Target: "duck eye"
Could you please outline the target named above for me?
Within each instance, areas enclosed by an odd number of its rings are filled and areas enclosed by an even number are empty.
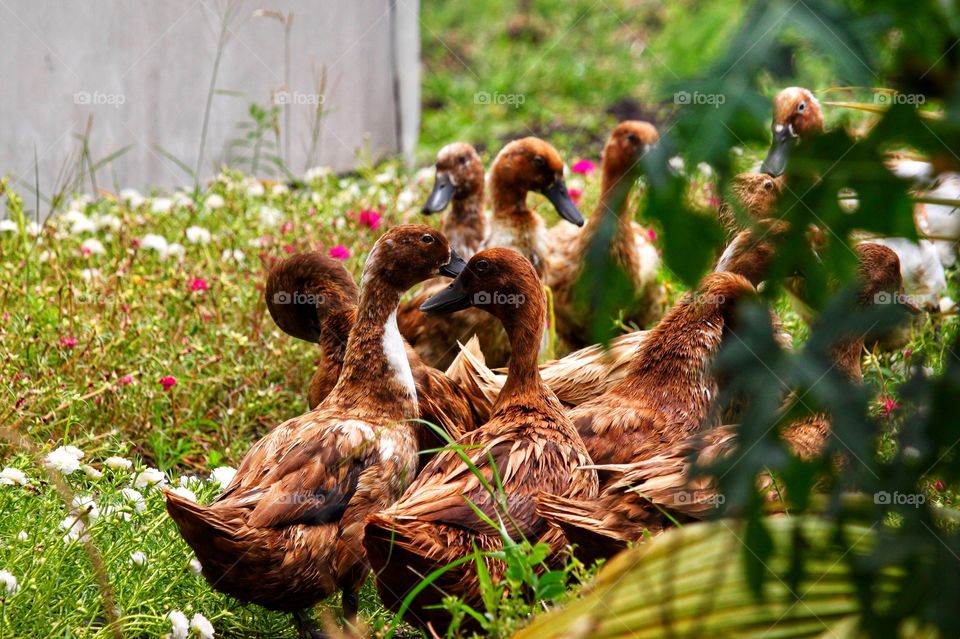
[[[478,260],[474,265],[475,269],[480,272],[486,271],[489,265],[487,260]]]
[[[459,163],[462,164],[466,164],[468,160],[468,157],[465,155],[461,155],[459,158]]]
[[[534,159],[534,163],[538,168],[542,168],[546,167],[546,161],[544,157],[540,156],[535,156]]]
[[[426,244],[432,244],[435,240],[435,239],[432,235],[428,234],[424,234],[421,238],[421,241]]]
[[[804,102],[800,102],[797,107],[797,111],[801,113],[805,111],[806,107],[806,103]]]
[[[627,140],[632,144],[637,145],[640,143],[640,139],[637,135],[633,133],[629,133],[627,136]]]
[[[770,180],[765,180],[763,184],[763,188],[767,191],[772,191],[774,186],[772,181]]]

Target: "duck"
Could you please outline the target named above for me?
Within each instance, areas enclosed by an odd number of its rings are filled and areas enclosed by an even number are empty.
[[[611,557],[631,543],[640,541],[646,534],[655,534],[678,523],[700,520],[715,512],[718,501],[714,479],[705,476],[690,478],[691,458],[699,467],[705,467],[716,460],[733,452],[737,436],[737,425],[725,425],[686,437],[630,463],[594,467],[609,478],[601,485],[601,494],[596,501],[575,500],[544,494],[538,497],[538,512],[560,526],[571,541],[577,544],[578,555],[585,563]],[[856,304],[865,308],[875,303],[882,292],[901,300],[902,280],[897,254],[883,245],[865,243],[857,246],[859,287]],[[800,459],[809,460],[823,453],[831,431],[831,420],[828,414],[819,412],[796,419],[783,428],[782,435],[789,450]],[[838,371],[852,383],[862,383],[861,355],[864,349],[864,334],[853,334],[840,339],[832,346],[830,353]],[[768,477],[761,477],[759,486],[771,503],[783,499]],[[910,313],[918,313],[919,309],[904,300],[904,306]]]
[[[503,299],[482,306],[505,326],[512,348],[508,378],[487,423],[461,438],[433,459],[395,505],[368,516],[364,544],[374,572],[376,587],[384,605],[395,612],[424,576],[460,560],[457,570],[448,571],[415,596],[404,620],[443,636],[451,616],[439,605],[448,594],[460,597],[471,607],[483,607],[476,562],[467,559],[478,549],[484,552],[501,551],[504,541],[502,535],[548,545],[554,557],[567,543],[562,533],[535,513],[534,497],[543,489],[577,499],[593,500],[599,491],[595,472],[579,469],[591,464],[590,456],[559,401],[545,385],[538,372],[537,355],[546,313],[546,295],[534,268],[526,257],[511,249],[495,248],[478,252],[449,287],[424,303],[425,312],[449,314],[469,307],[481,292],[495,290],[526,300],[518,306]],[[491,580],[502,581],[506,564],[489,556],[485,562]],[[477,516],[474,507],[502,527],[500,532]],[[502,487],[492,493],[483,485]]]
[[[624,300],[625,319],[641,327],[649,327],[662,316],[665,293],[656,278],[661,262],[659,253],[650,240],[647,230],[635,223],[629,210],[629,190],[633,185],[624,183],[645,153],[659,141],[659,134],[655,126],[646,121],[625,121],[617,125],[607,140],[602,153],[602,180],[600,200],[593,214],[582,228],[562,222],[550,229],[547,277],[545,281],[553,292],[558,334],[572,348],[587,346],[583,339],[591,322],[590,312],[574,301],[574,287],[583,270],[588,248],[610,215],[616,217],[615,234],[608,246],[614,263],[622,269],[630,279],[635,296],[634,300]]]
[[[357,316],[359,290],[343,263],[316,250],[294,255],[274,264],[266,277],[265,296],[267,309],[279,328],[293,337],[320,345],[323,355],[311,380],[307,396],[309,409],[318,406],[335,386],[341,371],[349,335]],[[404,346],[415,381],[420,419],[443,428],[450,436],[455,437],[487,421],[492,403],[473,387],[455,382],[453,378],[464,379],[457,371],[464,366],[463,355],[453,362],[446,372],[425,365],[415,351],[404,340]],[[424,425],[417,429],[419,450],[428,458],[428,451],[443,445],[446,440],[433,429]],[[483,359],[475,339],[466,349],[473,357]]]
[[[362,546],[364,516],[393,504],[413,479],[418,465],[416,436],[411,421],[418,417],[418,400],[413,376],[396,322],[396,308],[405,290],[435,275],[453,276],[463,265],[440,232],[425,225],[406,225],[393,228],[377,239],[364,267],[356,320],[351,328],[338,381],[324,400],[313,410],[280,424],[258,441],[244,457],[233,480],[212,504],[204,505],[165,490],[166,508],[187,544],[194,550],[210,586],[241,601],[292,613],[300,636],[320,637],[306,610],[340,590],[345,617],[356,619],[357,593],[369,573]]]
[[[729,238],[739,232],[746,229],[751,223],[771,217],[785,185],[785,180],[783,176],[774,177],[762,172],[746,172],[735,175],[732,181],[731,190],[737,203],[732,205],[729,201],[722,201],[717,215]],[[738,218],[737,204],[748,218],[742,220]]]
[[[583,225],[584,219],[571,198],[564,182],[562,157],[553,146],[540,138],[528,137],[509,142],[497,155],[491,167],[489,183],[493,207],[488,234],[483,243],[484,248],[503,247],[515,249],[530,261],[541,279],[547,266],[547,232],[543,218],[526,206],[529,191],[536,191],[547,197],[562,218],[576,225]],[[422,289],[402,305],[398,314],[398,322],[403,335],[428,365],[443,369],[449,366],[458,353],[458,342],[465,343],[475,334],[488,364],[495,367],[506,365],[510,355],[509,341],[501,325],[488,314],[476,307],[449,317],[442,318],[423,315],[418,309],[425,301],[443,289],[446,284],[433,284]],[[496,295],[497,291],[489,291],[490,296]]]
[[[484,168],[479,155],[474,147],[464,142],[454,142],[443,147],[437,154],[435,181],[432,190],[422,208],[422,212],[428,215],[440,212],[451,206],[443,221],[442,230],[453,248],[465,259],[472,257],[481,247],[488,233],[488,220],[484,210]]]
[[[760,168],[760,172],[777,178],[785,173],[791,148],[800,140],[820,134],[824,129],[824,121],[821,105],[811,91],[805,88],[796,86],[786,88],[778,92],[773,101],[773,115],[771,128],[773,138],[771,146]]]

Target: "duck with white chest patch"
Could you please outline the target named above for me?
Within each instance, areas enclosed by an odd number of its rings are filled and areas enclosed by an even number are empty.
[[[332,391],[314,410],[281,424],[258,442],[244,458],[233,481],[213,503],[206,507],[167,491],[167,510],[201,563],[204,575],[213,587],[240,600],[293,613],[302,636],[320,636],[311,628],[305,610],[339,590],[343,593],[344,612],[349,619],[357,613],[357,592],[369,571],[362,545],[364,517],[393,503],[412,480],[417,470],[416,434],[411,420],[418,418],[417,397],[413,377],[396,322],[396,309],[403,293],[413,285],[438,274],[453,276],[463,265],[440,232],[420,224],[395,227],[379,239],[366,262],[356,320],[349,337],[340,376]]]

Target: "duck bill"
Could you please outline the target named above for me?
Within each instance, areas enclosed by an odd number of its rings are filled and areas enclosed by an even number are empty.
[[[462,272],[466,265],[466,261],[451,248],[450,253],[450,259],[448,263],[440,267],[439,270],[440,275],[451,278],[455,278]]]
[[[432,315],[443,314],[447,314],[466,309],[472,305],[470,297],[463,288],[460,279],[455,279],[447,288],[430,298],[419,307],[421,311]]]
[[[558,177],[551,185],[541,192],[551,203],[562,218],[578,226],[582,226],[585,221],[583,216],[573,201],[568,191],[563,179]]]
[[[429,214],[439,212],[446,208],[450,202],[454,194],[455,189],[453,183],[448,175],[444,173],[438,173],[432,190],[422,208],[423,214]]]
[[[774,177],[779,177],[785,172],[790,150],[794,142],[795,137],[789,125],[781,125],[778,131],[774,133],[773,141],[766,157],[761,166],[761,172],[765,173]]]

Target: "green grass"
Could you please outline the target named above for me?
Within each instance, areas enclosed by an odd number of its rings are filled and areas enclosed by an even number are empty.
[[[126,636],[159,636],[172,630],[165,616],[173,609],[208,616],[221,636],[293,636],[288,617],[237,603],[217,593],[189,570],[190,552],[165,513],[159,490],[145,487],[142,513],[123,501],[121,490],[130,486],[136,472],[104,467],[107,457],[119,455],[166,472],[171,485],[188,476],[204,480],[190,485],[201,499],[212,499],[218,487],[206,480],[216,466],[236,466],[252,443],[274,426],[306,409],[305,390],[319,351],[276,330],[262,303],[263,255],[275,256],[343,243],[352,251],[346,264],[356,276],[378,232],[359,225],[349,212],[383,207],[384,226],[423,220],[415,211],[429,190],[429,180],[404,175],[391,163],[342,178],[314,179],[305,190],[261,192],[240,174],[223,174],[199,196],[178,196],[168,211],[153,210],[157,196],[133,206],[116,198],[76,199],[64,208],[76,212],[52,218],[36,237],[27,232],[0,232],[0,423],[35,442],[43,455],[64,444],[84,450],[83,462],[104,474],[97,480],[80,471],[66,477],[72,492],[94,499],[101,513],[87,530],[103,557]],[[533,19],[512,23],[515,1],[425,3],[423,4],[424,118],[419,159],[426,166],[440,146],[458,138],[479,144],[488,160],[505,140],[534,132],[550,139],[570,163],[580,157],[598,158],[602,141],[619,117],[650,117],[669,127],[671,83],[722,49],[745,3],[609,1],[537,2]],[[0,637],[108,637],[99,589],[82,543],[63,541],[67,509],[37,461],[10,443],[0,443],[0,467],[20,468],[29,476],[29,486],[0,485],[0,567],[18,578],[19,593],[0,597]],[[940,371],[945,347],[957,330],[957,320],[934,318],[915,329],[907,348]],[[909,373],[902,352],[869,355],[864,366],[867,381],[878,389],[878,412]],[[822,88],[833,84],[822,60],[810,54],[799,68],[796,82]],[[390,620],[369,586],[361,594],[361,616],[378,633]],[[143,243],[149,233],[184,246],[183,258],[161,256]],[[599,176],[570,179],[584,193],[580,208],[591,211],[598,197]],[[477,104],[478,92],[524,96],[519,106]],[[785,303],[777,305],[797,344],[807,335],[805,327]],[[195,225],[211,232],[209,244],[190,243],[186,230]],[[104,245],[104,253],[83,254],[81,244],[92,237]],[[261,218],[263,206],[280,212],[276,225]],[[954,505],[956,487],[946,487],[937,498]],[[541,197],[530,198],[548,219],[556,219]],[[102,225],[98,230],[71,232],[86,220]],[[741,162],[746,167],[762,149],[748,148]],[[23,206],[8,192],[7,209],[15,214]],[[211,194],[224,199],[220,209],[207,206]],[[890,454],[892,439],[886,437],[877,454]],[[146,554],[144,566],[130,563],[134,552]],[[159,380],[173,376],[177,384],[165,391]],[[530,611],[520,605],[508,628]],[[664,274],[674,297],[683,288]],[[245,256],[239,261],[223,256],[236,250]],[[891,433],[898,423],[895,409],[889,419]],[[111,504],[125,509],[107,516]],[[685,42],[705,43],[693,51]],[[828,114],[832,121],[853,116]]]

